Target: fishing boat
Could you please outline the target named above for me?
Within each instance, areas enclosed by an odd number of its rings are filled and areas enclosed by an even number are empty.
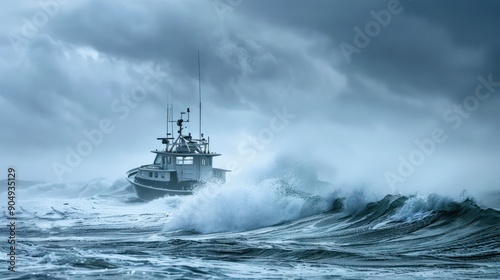
[[[139,198],[148,201],[165,196],[186,195],[191,195],[196,188],[200,187],[208,182],[214,181],[224,184],[227,170],[213,167],[213,158],[222,155],[210,151],[210,137],[205,138],[201,130],[201,82],[199,88],[200,99],[199,106],[199,136],[196,140],[190,133],[184,134],[185,124],[190,122],[190,111],[189,107],[185,112],[180,112],[180,118],[174,121],[173,114],[173,104],[167,105],[167,128],[166,137],[156,138],[166,145],[164,149],[152,151],[156,156],[152,164],[143,165],[139,167],[129,170],[126,174],[126,178],[133,186]],[[173,138],[173,124],[176,123],[178,136]]]

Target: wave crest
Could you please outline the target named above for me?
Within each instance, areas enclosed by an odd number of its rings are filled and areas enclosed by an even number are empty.
[[[203,233],[208,233],[230,231],[243,231],[273,225],[330,210],[332,206],[333,198],[316,196],[303,192],[297,182],[280,179],[267,179],[257,184],[251,185],[223,185],[211,184],[201,189],[192,196],[186,198],[180,206],[172,215],[172,219],[167,222],[164,230],[192,230]]]

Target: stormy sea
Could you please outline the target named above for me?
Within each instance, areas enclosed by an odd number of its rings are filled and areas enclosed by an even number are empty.
[[[433,194],[396,195],[392,194],[374,195],[362,187],[336,187],[320,182],[308,182],[289,176],[261,180],[254,184],[206,185],[191,196],[162,198],[148,202],[137,199],[133,189],[124,179],[113,181],[101,179],[78,183],[19,182],[16,197],[16,272],[8,271],[7,242],[8,231],[6,193],[2,192],[2,212],[4,224],[1,228],[3,264],[0,279],[225,279],[229,278],[278,279],[378,279],[450,279],[465,278],[498,279],[500,272],[500,193],[493,192],[481,198],[463,194],[455,197]]]

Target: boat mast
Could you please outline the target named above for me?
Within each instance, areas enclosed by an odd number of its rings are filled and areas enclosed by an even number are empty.
[[[169,107],[171,105],[167,103],[167,109],[166,113],[167,117],[166,130],[166,136],[168,139],[169,135],[169,124],[170,120],[169,118],[170,114]]]
[[[169,114],[170,116],[169,107],[170,106],[167,102],[167,109],[166,113],[167,117],[166,130],[166,142],[168,142],[164,144],[166,144],[165,150],[167,153],[168,149],[168,143],[169,133],[170,135],[169,130]]]
[[[201,113],[202,115],[201,108],[202,108],[201,105],[201,75],[200,58],[200,53],[198,49],[198,62],[199,86],[199,136],[200,142],[202,138],[201,129]]]
[[[171,105],[170,114],[170,119],[171,129],[172,137],[174,137],[174,130],[173,125],[174,121],[173,110],[173,98],[171,101],[170,107]]]

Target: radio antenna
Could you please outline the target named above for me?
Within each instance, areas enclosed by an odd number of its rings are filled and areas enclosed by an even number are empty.
[[[201,103],[202,105],[201,94],[201,75],[200,58],[200,53],[198,49],[198,62],[199,86],[199,138],[201,141],[202,137],[201,130],[202,120],[201,122],[202,116],[201,118],[202,113],[201,108],[202,108]]]
[[[166,118],[167,116],[166,129],[166,136],[168,139],[169,135],[169,128],[170,118],[169,120],[170,114],[170,104],[167,103]]]
[[[173,98],[171,94],[170,96],[170,100],[171,98],[170,105],[170,116],[171,132],[173,136],[174,134],[173,124],[174,122],[174,117],[173,113],[174,111],[173,102]]]

